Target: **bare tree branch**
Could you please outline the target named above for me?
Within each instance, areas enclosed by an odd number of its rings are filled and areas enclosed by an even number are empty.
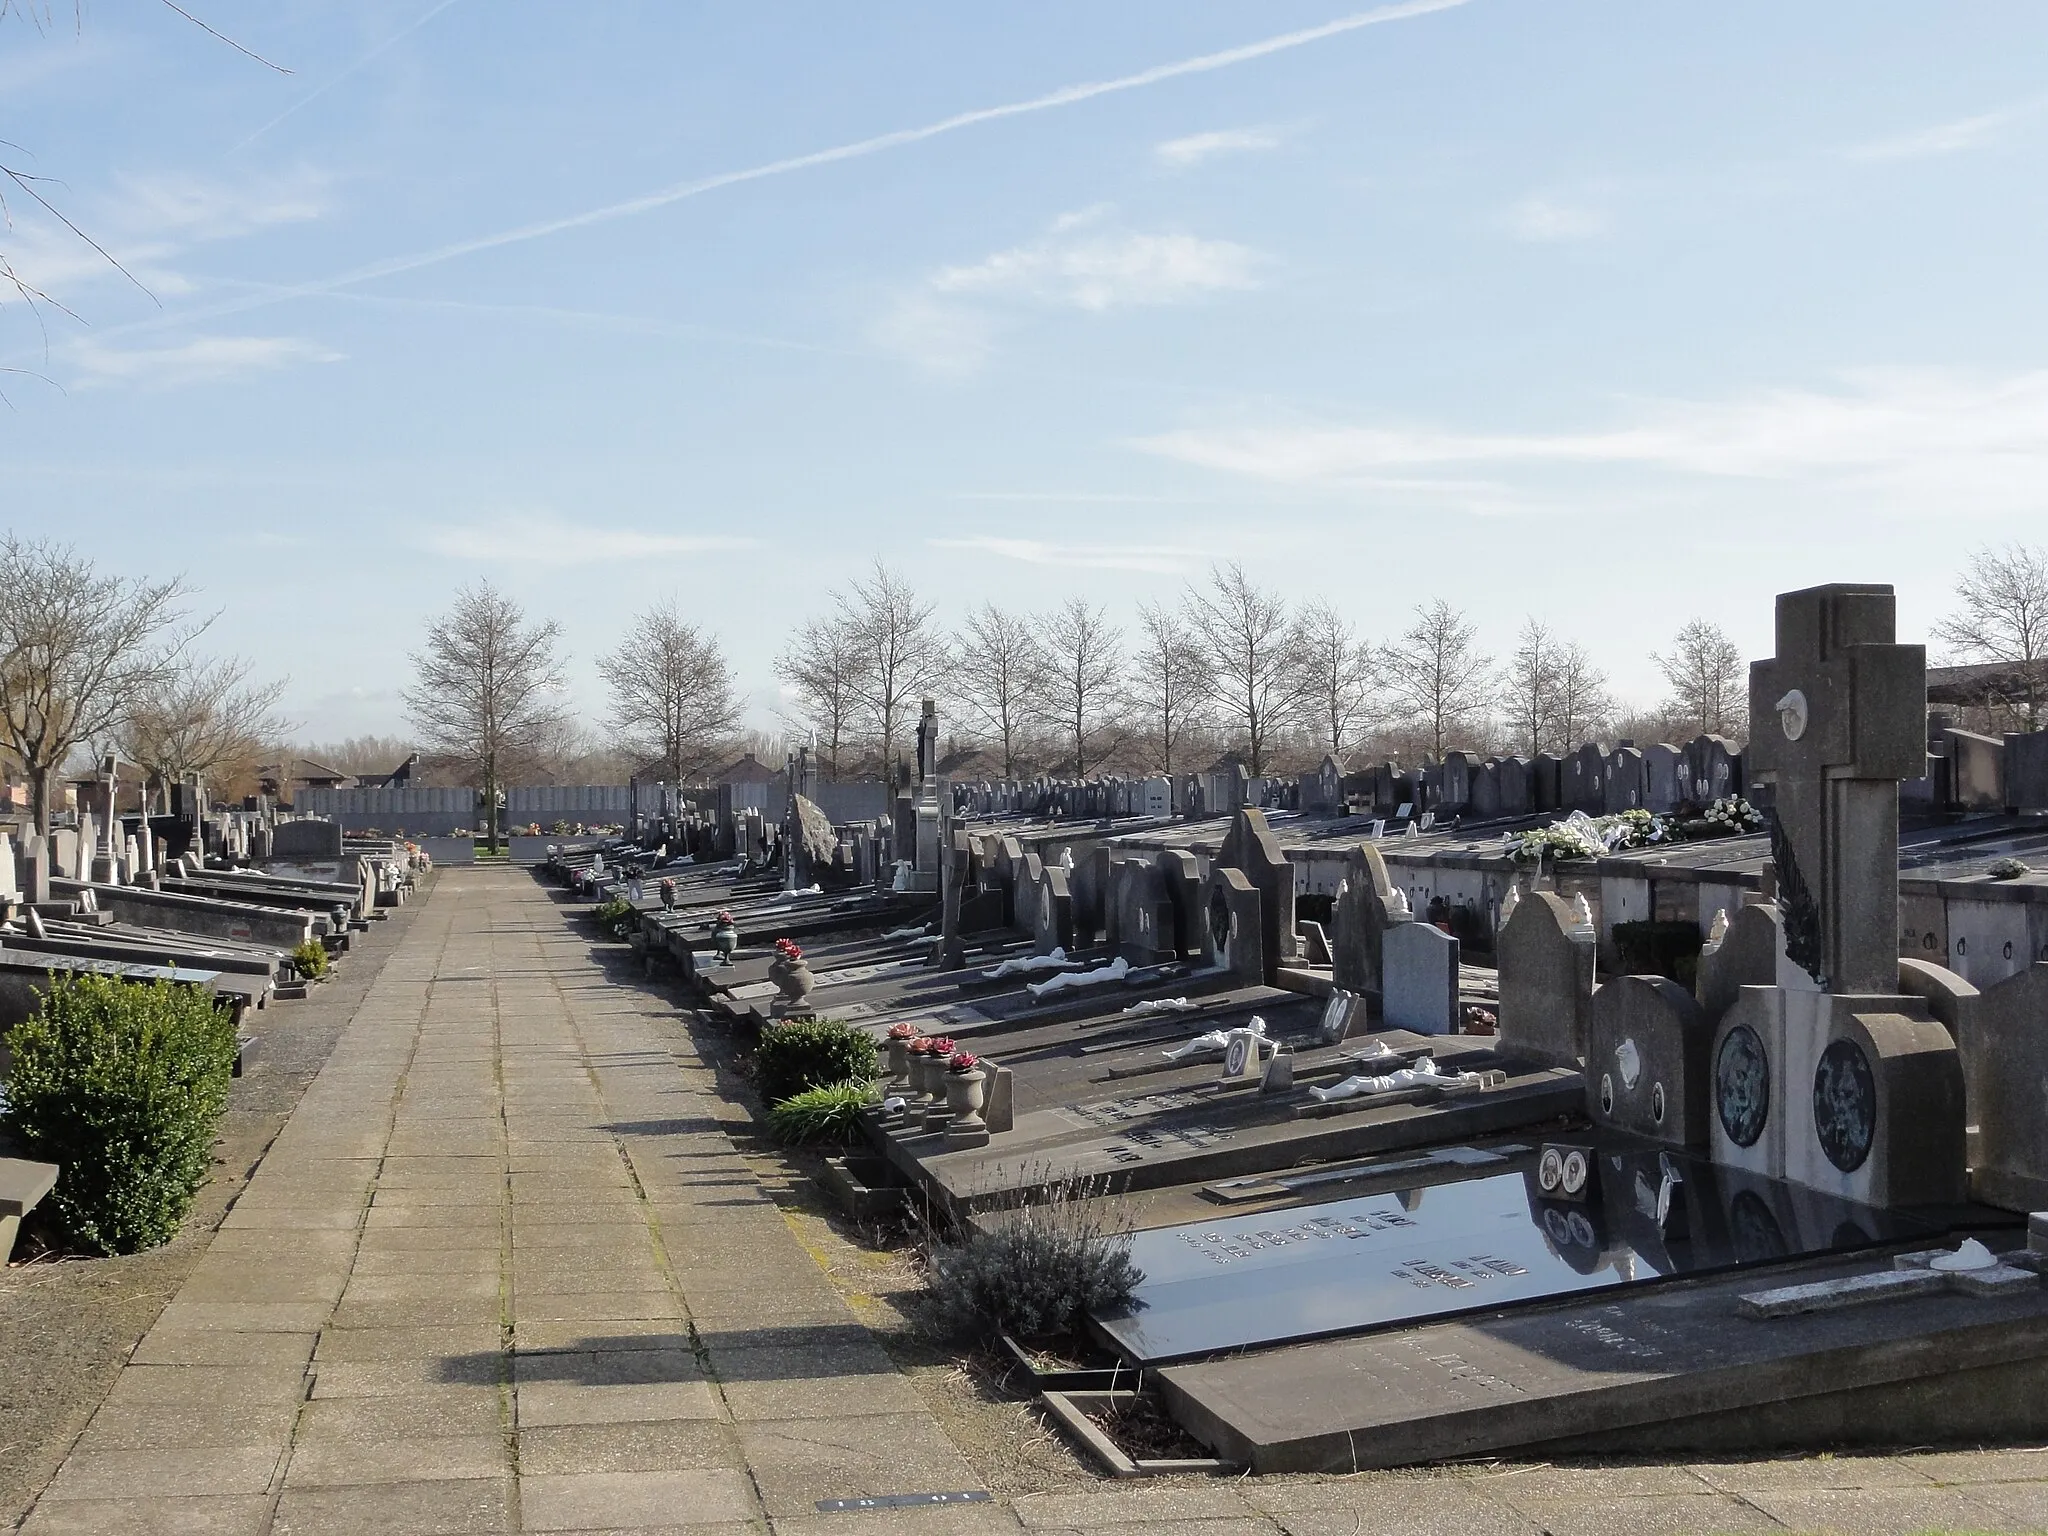
[[[644,758],[658,760],[672,785],[694,782],[713,766],[713,759],[739,725],[742,713],[733,669],[713,638],[683,620],[672,601],[644,611],[617,650],[598,660],[598,669],[612,692],[611,725]]]

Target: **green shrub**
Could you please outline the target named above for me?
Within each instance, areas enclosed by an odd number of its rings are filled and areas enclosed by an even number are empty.
[[[763,1101],[771,1106],[812,1088],[848,1083],[869,1083],[878,1075],[876,1046],[862,1029],[838,1020],[817,1017],[771,1024],[763,1029],[754,1057],[755,1080]]]
[[[145,985],[89,974],[54,981],[37,1014],[15,1027],[7,1037],[13,1056],[4,1127],[34,1156],[63,1168],[50,1202],[69,1236],[81,1245],[108,1254],[132,1253],[167,1242],[176,1232],[208,1170],[216,1127],[225,1108],[237,1046],[232,1018],[195,987],[167,982]]]
[[[319,980],[327,974],[329,967],[329,958],[325,947],[317,939],[307,941],[297,946],[290,954],[291,962],[300,975],[309,980]]]
[[[1130,1257],[1132,1233],[1127,1213],[1092,1199],[1103,1191],[1096,1180],[1070,1179],[1053,1185],[1045,1199],[990,1219],[1000,1224],[933,1246],[926,1283],[938,1322],[950,1333],[981,1339],[1003,1332],[1019,1338],[1043,1338],[1074,1332],[1087,1312],[1127,1300],[1143,1276]]]
[[[872,1101],[871,1084],[863,1082],[847,1082],[810,1088],[773,1104],[768,1111],[769,1126],[777,1139],[786,1144],[850,1144],[860,1139],[861,1111]]]
[[[600,928],[616,937],[625,938],[637,924],[637,912],[631,903],[622,897],[612,897],[593,909],[592,916]]]

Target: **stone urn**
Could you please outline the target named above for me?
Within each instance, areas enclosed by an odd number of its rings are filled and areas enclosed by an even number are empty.
[[[889,1078],[882,1093],[884,1097],[908,1097],[915,1089],[912,1078],[912,1067],[915,1060],[909,1048],[915,1036],[892,1036],[886,1041]]]
[[[712,931],[711,937],[720,965],[729,964],[739,941],[739,931],[729,915],[721,914]]]
[[[809,1012],[808,998],[815,985],[815,979],[803,957],[780,954],[769,965],[769,979],[777,987],[779,995],[774,1009],[778,1014],[787,1015]]]
[[[990,1132],[982,1113],[985,1102],[986,1072],[978,1066],[965,1072],[947,1068],[944,1074],[944,1088],[949,1116],[946,1131],[949,1146],[965,1147],[986,1145],[990,1139]]]

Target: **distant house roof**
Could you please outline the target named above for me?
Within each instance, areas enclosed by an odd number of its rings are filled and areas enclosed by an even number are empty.
[[[321,764],[313,760],[300,758],[293,761],[291,779],[294,784],[325,788],[353,786],[357,781],[356,777],[344,771]]]
[[[749,752],[712,777],[715,784],[767,782],[777,777],[777,771],[760,762],[753,753]]]

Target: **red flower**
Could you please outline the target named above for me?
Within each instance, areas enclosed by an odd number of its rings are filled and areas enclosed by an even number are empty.
[[[963,1074],[976,1070],[980,1064],[980,1059],[971,1053],[962,1051],[951,1054],[948,1059],[948,1067],[952,1072]]]
[[[918,1032],[915,1026],[905,1022],[900,1022],[891,1026],[888,1032],[888,1037],[892,1040],[913,1040],[918,1038]]]
[[[930,1037],[932,1053],[950,1056],[955,1048],[955,1042],[948,1036]]]

